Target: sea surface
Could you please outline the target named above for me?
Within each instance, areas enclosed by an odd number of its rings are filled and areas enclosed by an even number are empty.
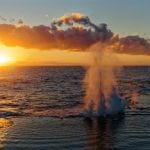
[[[129,103],[125,110],[125,115],[121,117],[102,119],[96,118],[90,119],[86,119],[81,115],[83,110],[83,98],[85,94],[85,90],[83,85],[83,81],[85,73],[85,69],[81,67],[0,67],[0,149],[9,150],[31,150],[86,150],[150,150],[150,67],[123,67],[120,71],[116,73],[117,85],[119,95]]]

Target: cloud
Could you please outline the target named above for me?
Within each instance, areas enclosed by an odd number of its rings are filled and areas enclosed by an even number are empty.
[[[116,52],[120,53],[135,54],[137,55],[140,54],[138,55],[143,54],[150,55],[150,40],[148,40],[138,36],[139,35],[134,35],[136,36],[129,36],[121,38],[120,38],[118,43],[119,43],[118,51],[117,49]]]
[[[19,19],[18,22],[18,24],[24,24],[24,21],[21,19]]]
[[[6,22],[8,20],[2,16],[0,16],[0,20]]]
[[[73,13],[71,14],[62,16],[62,17],[53,20],[50,26],[41,25],[35,26],[31,26],[27,25],[21,20],[19,20],[19,25],[9,24],[0,24],[0,40],[4,45],[9,46],[18,46],[26,48],[33,48],[43,50],[59,49],[63,50],[67,50],[86,51],[89,47],[98,42],[105,45],[111,50],[117,53],[135,54],[139,54],[150,55],[150,44],[149,40],[143,38],[138,36],[133,36],[121,37],[115,34],[108,28],[107,24],[103,23],[97,25],[92,22],[89,17],[79,13]]]

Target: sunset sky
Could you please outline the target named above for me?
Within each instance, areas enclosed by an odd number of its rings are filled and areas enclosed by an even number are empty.
[[[49,26],[53,19],[60,17],[66,14],[77,12],[85,15],[89,17],[94,24],[107,23],[108,27],[112,32],[121,36],[138,35],[146,39],[150,39],[150,32],[149,28],[150,24],[150,10],[149,8],[150,4],[150,0],[0,0],[0,24],[11,24],[19,26],[18,21],[23,21],[23,24],[30,26],[37,26],[42,25]],[[0,65],[32,65],[30,66],[38,65],[80,65],[89,63],[90,57],[87,52],[79,51],[61,50],[55,48],[51,49],[48,48],[43,50],[33,47],[28,48],[22,46],[23,44],[14,46],[10,45],[0,42]],[[150,65],[150,51],[148,54],[142,53],[137,55],[126,54],[121,53],[117,55],[121,63],[125,65]]]

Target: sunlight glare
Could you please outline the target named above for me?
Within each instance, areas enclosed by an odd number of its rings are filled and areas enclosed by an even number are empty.
[[[0,65],[4,65],[8,64],[11,60],[11,59],[8,55],[4,54],[0,54]]]

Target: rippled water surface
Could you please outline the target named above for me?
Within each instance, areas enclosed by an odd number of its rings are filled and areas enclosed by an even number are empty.
[[[82,84],[85,73],[84,69],[80,67],[21,67],[13,68],[7,67],[9,68],[0,68],[0,117],[5,119],[0,120],[0,148],[5,149],[17,150],[24,149],[68,149],[111,150],[127,149],[128,150],[150,150],[150,72],[150,67],[126,67],[116,74],[117,78],[119,94],[129,102],[135,94],[139,103],[137,108],[126,107],[125,116],[121,118],[114,118],[112,119],[108,118],[104,120],[95,118],[88,120],[79,116],[82,112],[84,89]],[[67,119],[63,117],[67,115]]]

